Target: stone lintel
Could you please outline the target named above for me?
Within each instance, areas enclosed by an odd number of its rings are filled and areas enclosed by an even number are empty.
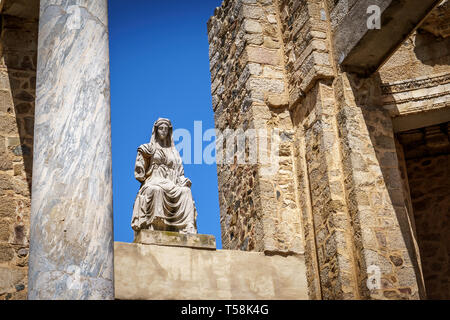
[[[399,132],[407,131],[436,125],[448,122],[450,122],[450,108],[442,108],[438,109],[430,110],[429,111],[410,114],[393,118],[393,122],[394,132],[398,133]]]
[[[442,0],[403,0],[399,1],[389,0],[360,0],[355,4],[336,28],[334,34],[334,44],[336,52],[335,57],[337,61],[345,71],[357,73],[362,76],[368,76],[378,70],[380,66],[384,63],[405,39],[420,25],[423,20]],[[381,29],[368,29],[367,22],[371,14],[367,12],[368,7],[375,4],[381,8]]]
[[[182,234],[177,232],[145,230],[140,231],[135,233],[135,238],[134,243],[147,245],[151,245],[183,247],[216,250],[216,241],[214,235],[194,234]]]

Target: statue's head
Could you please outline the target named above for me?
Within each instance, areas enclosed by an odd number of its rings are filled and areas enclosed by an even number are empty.
[[[156,139],[160,141],[164,141],[166,145],[172,145],[172,125],[169,119],[159,118],[155,123],[153,129],[152,136],[156,138]]]
[[[167,136],[169,131],[169,128],[167,124],[163,123],[158,126],[157,133],[159,138],[165,140]]]

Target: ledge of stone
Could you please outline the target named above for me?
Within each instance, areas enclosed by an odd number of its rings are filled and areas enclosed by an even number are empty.
[[[164,231],[142,230],[135,233],[135,238],[134,243],[148,245],[170,246],[181,247],[185,247],[203,249],[216,250],[216,242],[215,237],[211,235],[197,234],[181,234],[176,232]]]
[[[204,250],[182,247],[175,247],[115,242],[114,258],[115,296],[116,300],[300,300],[309,300],[308,287],[306,279],[306,270],[305,259],[303,255],[289,256],[267,256],[262,252],[251,252],[235,250]]]

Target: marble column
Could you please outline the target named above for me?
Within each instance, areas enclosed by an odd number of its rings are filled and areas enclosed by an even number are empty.
[[[113,268],[112,174],[111,158],[109,56],[108,39],[107,0],[40,0],[40,12],[34,146],[29,268],[29,299],[114,299]]]

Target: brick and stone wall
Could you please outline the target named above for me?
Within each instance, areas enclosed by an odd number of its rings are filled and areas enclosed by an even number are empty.
[[[5,14],[2,15],[0,77],[0,299],[26,299],[27,287],[27,278],[30,201],[34,120],[34,108],[36,77],[36,56],[38,24],[33,18],[21,18]]]
[[[287,85],[284,66],[283,47],[279,22],[278,8],[275,1],[243,0],[245,1],[225,1],[208,23],[208,31],[210,46],[212,92],[216,129],[224,133],[226,129],[241,130],[241,135],[249,129],[259,129],[267,133],[269,140],[275,129],[279,130],[278,140],[280,151],[279,168],[268,177],[262,173],[273,163],[238,164],[235,157],[234,163],[218,164],[219,196],[221,215],[223,248],[285,253],[303,253],[302,229],[298,208],[298,197],[292,176],[294,171],[293,144],[293,130],[287,107],[288,103]],[[224,143],[224,152],[232,152]],[[266,148],[270,149],[271,145],[269,141]],[[270,150],[264,150],[268,155]]]
[[[289,84],[289,104],[291,109],[295,107],[309,90],[313,87],[316,81],[320,79],[332,79],[334,74],[330,57],[329,39],[327,34],[328,30],[326,6],[322,1],[290,0],[279,0],[278,2],[280,13],[281,26],[283,31],[284,51],[286,62],[286,71]]]
[[[333,64],[331,38],[339,18],[338,10],[347,10],[352,7],[339,7],[334,3],[319,1],[293,1],[281,4],[286,43],[286,56],[290,59],[287,68],[291,77],[291,111],[296,129],[305,136],[298,145],[305,157],[304,171],[299,175],[308,175],[309,184],[303,194],[311,199],[300,198],[300,202],[311,203],[310,214],[304,214],[304,225],[311,229],[305,230],[306,246],[306,261],[310,271],[308,278],[312,295],[318,295],[320,285],[321,298],[327,299],[340,298],[356,299],[369,297],[383,299],[418,297],[414,271],[415,253],[409,234],[409,223],[404,205],[404,193],[396,184],[399,176],[392,126],[388,113],[382,109],[380,101],[380,82],[377,74],[366,80],[343,73]],[[380,267],[383,275],[381,290],[369,292],[366,283],[370,266]],[[309,249],[316,247],[317,259]],[[303,75],[308,68],[310,76]],[[314,268],[317,276],[312,278]],[[317,277],[321,283],[317,284]]]
[[[411,232],[411,222],[408,214],[406,196],[401,184],[399,164],[395,144],[393,126],[388,112],[382,108],[380,101],[381,92],[379,80],[375,74],[371,79],[363,80],[351,77],[349,83],[343,82],[338,94],[339,111],[337,116],[341,134],[344,173],[348,206],[350,211],[351,223],[354,228],[357,266],[363,266],[358,272],[360,293],[369,294],[365,281],[366,267],[377,266],[381,269],[382,277],[381,291],[369,293],[372,298],[391,299],[418,299],[421,293],[420,276],[416,250]]]
[[[402,180],[402,155],[398,155],[394,133],[396,124],[392,122],[396,101],[391,91],[403,86],[390,81],[404,81],[393,68],[401,61],[410,68],[421,69],[416,63],[419,59],[422,67],[432,71],[424,76],[448,70],[447,51],[434,52],[428,57],[416,56],[430,44],[436,48],[445,48],[446,39],[429,39],[416,35],[411,38],[413,46],[405,45],[396,52],[379,73],[369,69],[365,74],[373,73],[371,77],[361,78],[342,69],[334,48],[336,32],[351,34],[351,30],[341,30],[353,22],[345,16],[356,9],[357,1],[287,0],[268,1],[248,0],[225,1],[209,22],[209,32],[213,103],[217,129],[234,128],[244,124],[257,128],[273,128],[275,123],[288,130],[292,139],[289,163],[293,166],[291,179],[282,182],[292,184],[297,203],[284,221],[296,221],[303,227],[305,258],[309,294],[312,299],[417,299],[424,296],[421,268],[409,190]],[[242,218],[242,202],[236,202],[235,192],[243,189],[251,175],[235,165],[218,167],[223,239],[226,247],[247,250],[265,250],[269,238],[276,244],[276,233],[267,232],[267,224],[276,231],[276,224],[283,225],[273,199],[285,196],[284,192],[276,193],[276,177],[266,180],[258,175],[259,166],[255,166],[253,173],[255,188],[246,194],[246,202],[254,203],[254,214],[264,217],[257,220],[245,220],[247,228],[264,231],[250,237],[259,246],[241,247],[239,241],[230,237],[245,227],[232,225]],[[368,290],[367,281],[374,266],[381,270],[381,282],[378,289]],[[433,81],[427,81],[429,90],[446,91]],[[279,76],[271,78],[265,67],[276,68]],[[431,100],[432,96],[425,95],[424,99],[433,104],[442,100]],[[264,190],[270,191],[271,196],[263,197]]]

